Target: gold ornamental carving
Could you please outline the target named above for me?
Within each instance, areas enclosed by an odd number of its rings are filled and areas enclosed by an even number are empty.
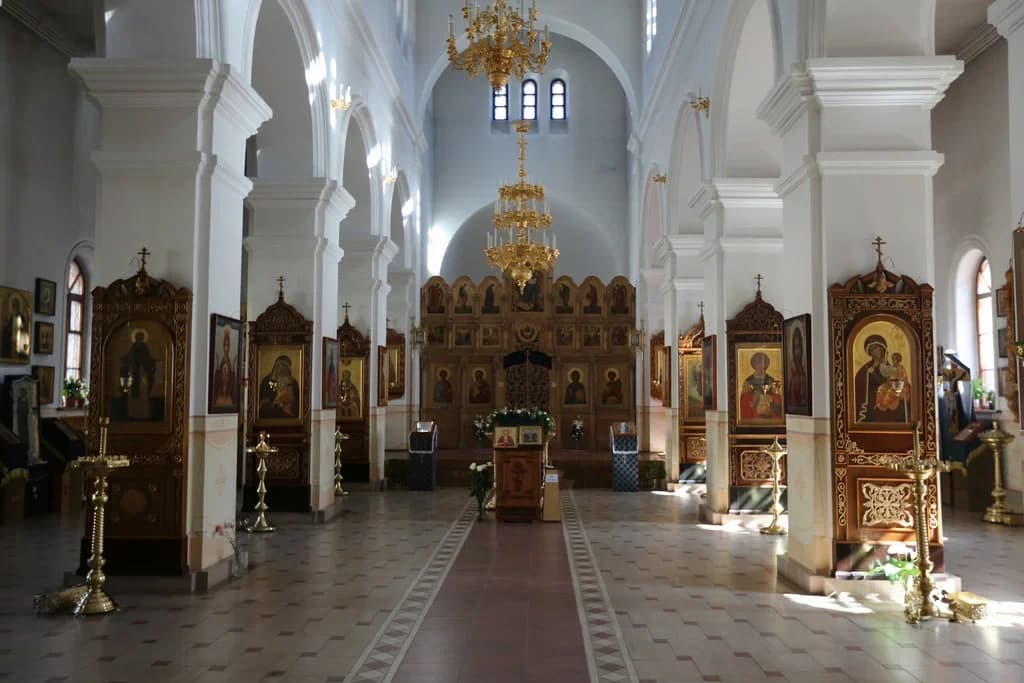
[[[772,479],[773,461],[771,456],[763,450],[746,450],[739,453],[740,473],[741,478],[746,481],[762,481]]]
[[[866,526],[900,526],[913,527],[912,500],[913,496],[911,485],[906,483],[895,485],[877,484],[861,481],[861,506],[862,512],[861,525]]]

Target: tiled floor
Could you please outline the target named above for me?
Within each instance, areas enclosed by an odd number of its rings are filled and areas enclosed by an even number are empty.
[[[58,585],[62,571],[75,565],[79,527],[51,518],[0,527],[0,681],[144,682],[295,681],[374,681],[549,680],[559,683],[583,681],[820,681],[1024,683],[1024,529],[996,527],[946,512],[947,562],[968,588],[994,600],[991,618],[976,626],[934,621],[915,627],[904,624],[897,606],[794,594],[774,581],[775,556],[784,551],[786,539],[696,523],[696,495],[616,494],[595,489],[563,494],[564,524],[503,525],[467,523],[465,491],[356,493],[346,499],[347,514],[319,528],[272,517],[280,532],[254,541],[252,573],[204,596],[115,595],[124,609],[115,615],[87,620],[32,615],[31,594]],[[529,677],[542,660],[565,667],[550,677]],[[519,637],[512,654],[496,655],[495,640]]]

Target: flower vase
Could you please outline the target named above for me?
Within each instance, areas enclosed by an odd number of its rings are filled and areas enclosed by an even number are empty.
[[[235,552],[233,560],[231,564],[231,574],[232,578],[238,578],[247,571],[249,564],[249,551],[240,549]]]

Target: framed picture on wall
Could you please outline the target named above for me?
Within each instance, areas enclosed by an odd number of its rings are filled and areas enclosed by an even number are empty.
[[[242,330],[240,321],[213,313],[211,320],[209,393],[208,405],[209,413],[237,413],[240,408],[240,366]]]
[[[785,409],[788,414],[810,416],[812,407],[811,390],[811,368],[809,360],[810,340],[810,314],[805,314],[785,320],[783,324],[783,366]]]
[[[735,344],[735,368],[736,424],[752,426],[785,426],[785,420],[783,396],[783,384],[780,378],[782,366],[782,350],[777,343],[739,342]]]
[[[380,345],[378,351],[377,406],[384,406],[388,405],[388,365],[389,363],[387,346]]]
[[[31,371],[34,378],[38,380],[39,384],[38,391],[38,397],[40,405],[46,405],[54,403],[54,382],[55,370],[54,366],[32,366]]]
[[[716,364],[717,342],[716,335],[704,336],[702,350],[703,406],[705,410],[717,410],[717,369]]]
[[[257,380],[257,395],[256,426],[300,426],[304,420],[302,399],[304,388],[302,384],[303,353],[304,349],[302,344],[276,344],[259,346],[255,376]]]
[[[1002,287],[996,290],[996,316],[1002,318],[1007,316],[1008,300],[1008,290],[1006,287]]]
[[[55,315],[56,292],[56,282],[40,278],[36,278],[35,285],[35,311],[40,314],[45,315]]]
[[[26,364],[30,361],[32,349],[32,292],[5,287],[0,287],[0,363]]]
[[[518,444],[518,427],[497,426],[494,428],[493,445],[494,448],[515,448]]]
[[[46,355],[52,354],[54,350],[54,324],[45,322],[35,322],[35,341],[37,354]]]
[[[365,380],[366,359],[362,356],[343,356],[338,359],[339,373],[337,404],[337,421],[361,421],[365,415],[363,399]]]
[[[326,409],[332,409],[337,407],[339,388],[338,362],[339,358],[339,345],[336,339],[324,337],[323,342],[323,351],[322,370],[323,374],[322,393],[322,406]]]
[[[1008,346],[1008,327],[1003,327],[997,330],[997,335],[998,357],[1002,359],[1007,358],[1009,353]]]

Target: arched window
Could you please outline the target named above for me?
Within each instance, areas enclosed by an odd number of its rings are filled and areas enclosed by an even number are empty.
[[[650,53],[652,49],[654,40],[657,33],[657,0],[647,0],[646,5],[645,30],[645,45],[646,53]]]
[[[521,118],[524,120],[536,120],[537,116],[537,84],[535,80],[531,79],[526,79],[522,84],[521,111]]]
[[[993,316],[993,297],[991,272],[989,262],[986,258],[982,258],[978,268],[976,279],[976,321],[978,345],[978,375],[982,380],[987,390],[995,390],[996,369]]]
[[[66,296],[66,335],[65,378],[82,378],[85,339],[84,332],[85,306],[85,292],[88,290],[84,272],[77,260],[72,260],[68,274]]]
[[[550,116],[551,120],[564,120],[567,118],[566,97],[567,94],[565,81],[561,79],[553,79],[550,85]]]
[[[504,85],[492,91],[492,120],[497,121],[508,121],[508,86]]]

